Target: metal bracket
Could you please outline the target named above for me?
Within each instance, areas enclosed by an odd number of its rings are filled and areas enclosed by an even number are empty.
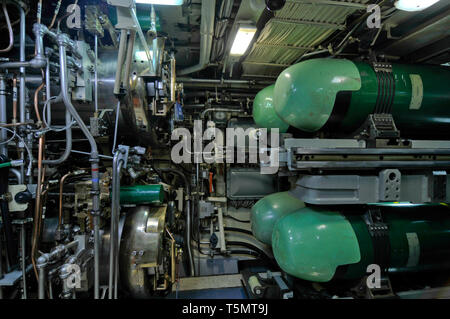
[[[118,157],[118,164],[122,159],[123,163],[123,168],[127,168],[127,164],[130,147],[125,145],[118,145],[117,151],[115,152],[119,152]]]
[[[380,279],[380,287],[378,288],[368,288],[367,286],[366,293],[366,298],[369,299],[385,299],[392,298],[396,296],[392,289],[391,283],[389,277],[387,276],[382,276]],[[366,278],[365,276],[364,281],[365,283]]]
[[[374,139],[372,140],[386,138],[390,139],[395,138],[400,138],[400,132],[397,128],[395,124],[394,120],[391,114],[382,113],[376,114],[370,114],[367,120],[367,132],[369,135],[369,139]]]

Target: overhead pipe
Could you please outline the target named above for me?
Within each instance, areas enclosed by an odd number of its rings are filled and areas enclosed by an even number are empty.
[[[213,40],[214,30],[215,14],[216,0],[203,0],[201,10],[200,43],[200,51],[199,64],[183,69],[178,72],[179,75],[184,75],[200,71],[207,67],[210,62],[211,52]]]
[[[219,108],[209,108],[205,110],[201,113],[201,119],[204,119],[207,113],[212,112],[242,112],[242,109],[237,109]]]
[[[59,49],[60,73],[60,78],[61,92],[65,106],[72,116],[88,140],[91,148],[90,157],[91,165],[92,185],[91,189],[92,195],[92,211],[94,227],[94,298],[98,300],[100,296],[99,293],[99,273],[100,243],[100,231],[99,226],[100,218],[99,195],[100,191],[99,186],[99,158],[97,145],[95,140],[76,110],[71,101],[68,91],[67,57],[66,54],[67,48],[70,44],[68,36],[64,34],[58,34],[57,38]]]
[[[220,79],[216,79],[194,78],[184,77],[180,77],[176,80],[179,82],[186,83],[202,83],[223,84],[246,84],[250,85],[259,84],[266,84],[268,85],[273,84],[273,81],[264,81],[246,80],[242,80]]]

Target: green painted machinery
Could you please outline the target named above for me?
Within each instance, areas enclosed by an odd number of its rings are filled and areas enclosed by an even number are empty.
[[[367,275],[367,265],[378,264],[383,269],[387,269],[389,273],[430,271],[450,268],[450,209],[443,205],[427,205],[406,207],[394,205],[387,206],[369,206],[373,209],[377,209],[387,230],[377,229],[371,234],[363,211],[356,209],[344,212],[316,207],[308,207],[301,209],[278,220],[274,228],[272,240],[273,253],[278,264],[285,272],[295,277],[316,282],[327,282],[333,279],[357,279]]]
[[[359,128],[371,113],[391,113],[399,130],[404,137],[431,135],[448,138],[450,127],[450,68],[435,66],[395,64],[391,65],[382,63],[372,65],[367,63],[338,59],[312,59],[292,66],[284,70],[277,79],[274,91],[274,102],[275,110],[282,120],[299,129],[308,132],[323,130],[351,133]]]
[[[281,192],[277,193],[271,194],[261,199],[252,207],[251,218],[252,231],[255,237],[260,241],[271,246],[272,239],[273,227],[278,219],[296,211],[301,208],[305,207],[304,203],[287,192]]]
[[[289,125],[280,118],[276,113],[274,108],[273,93],[275,85],[272,85],[265,88],[258,93],[255,97],[253,104],[253,117],[256,124],[261,128],[267,128],[270,132],[270,129],[274,128],[278,128],[280,133],[284,133],[289,129]]]
[[[158,204],[163,203],[164,199],[164,190],[162,185],[158,184],[153,184],[151,185],[145,185],[123,186],[120,187],[120,202],[122,205],[141,204]]]

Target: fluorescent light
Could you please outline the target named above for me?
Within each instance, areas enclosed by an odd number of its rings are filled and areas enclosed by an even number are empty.
[[[400,10],[409,11],[421,11],[433,5],[439,1],[440,0],[397,0],[395,3],[395,7]]]
[[[182,5],[184,0],[137,0],[134,2],[144,4],[165,5]]]
[[[244,54],[247,50],[247,49],[253,38],[256,32],[256,27],[248,26],[240,26],[234,40],[230,53],[231,55],[235,55],[239,56]]]
[[[136,51],[135,54],[136,60],[141,61],[148,61],[148,59],[147,55],[145,51]],[[152,51],[153,50],[150,50],[151,54],[153,54]]]

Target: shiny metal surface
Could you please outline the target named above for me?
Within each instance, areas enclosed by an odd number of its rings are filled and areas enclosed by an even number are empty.
[[[162,257],[161,251],[163,247],[163,237],[167,205],[155,207],[153,206],[138,206],[129,212],[125,221],[120,248],[120,255],[119,266],[121,282],[125,289],[135,298],[147,298],[151,296],[152,285],[152,277],[147,274],[147,268],[157,267],[161,263]]]

